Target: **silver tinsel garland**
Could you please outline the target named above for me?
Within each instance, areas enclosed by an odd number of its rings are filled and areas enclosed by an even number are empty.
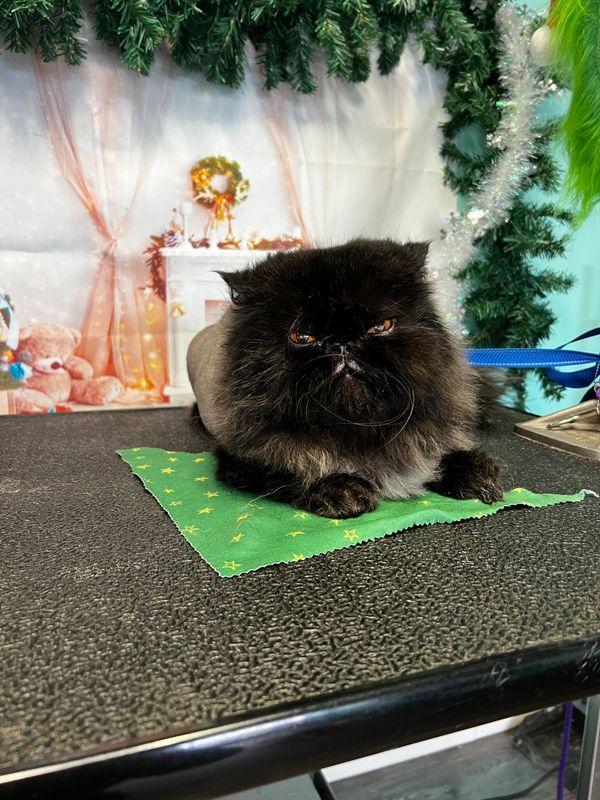
[[[554,83],[540,78],[539,70],[532,60],[530,49],[532,16],[524,9],[507,2],[497,11],[497,24],[500,41],[500,80],[505,92],[505,98],[497,103],[503,111],[498,129],[487,137],[488,146],[498,151],[498,155],[476,193],[468,199],[469,210],[463,214],[452,214],[443,221],[447,224],[440,232],[440,240],[432,250],[432,267],[431,272],[447,323],[464,334],[463,323],[464,288],[455,276],[476,256],[476,243],[484,234],[508,220],[508,214],[516,196],[527,188],[528,178],[535,169],[536,140],[533,132],[535,113],[541,101],[548,93],[557,90]]]

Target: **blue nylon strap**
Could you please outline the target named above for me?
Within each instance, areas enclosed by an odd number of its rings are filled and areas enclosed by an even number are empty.
[[[600,357],[593,354],[575,351],[552,349],[518,348],[499,349],[475,349],[467,350],[468,359],[474,366],[481,367],[514,368],[543,368],[563,366],[574,366],[599,362]]]
[[[571,388],[583,388],[588,386],[597,378],[600,371],[600,355],[563,349],[568,345],[600,334],[600,327],[593,329],[554,349],[518,348],[501,348],[467,349],[467,357],[472,365],[478,367],[505,368],[543,368],[550,378],[561,385]],[[570,372],[562,372],[557,367],[584,365],[589,366]]]

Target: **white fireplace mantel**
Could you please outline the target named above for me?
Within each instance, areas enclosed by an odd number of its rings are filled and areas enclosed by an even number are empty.
[[[168,383],[164,390],[165,394],[178,402],[194,397],[187,375],[186,360],[187,350],[192,339],[199,330],[217,321],[229,304],[228,288],[216,271],[235,271],[263,259],[270,251],[244,250],[228,250],[216,248],[193,248],[185,246],[162,248],[160,252],[165,262],[168,356]]]

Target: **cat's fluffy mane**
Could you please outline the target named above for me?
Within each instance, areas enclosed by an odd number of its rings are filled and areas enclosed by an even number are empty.
[[[306,487],[328,475],[343,473],[358,475],[375,485],[381,497],[405,497],[420,492],[425,483],[436,479],[441,460],[448,453],[473,447],[477,416],[477,377],[466,363],[460,347],[443,324],[435,308],[426,271],[427,244],[358,240],[340,246],[275,254],[247,270],[222,275],[231,288],[233,306],[219,323],[221,340],[213,394],[218,413],[212,430],[221,448],[234,457],[255,463],[257,468],[289,475]],[[344,341],[360,369],[354,377],[332,377],[335,356],[328,352],[328,343]],[[292,328],[307,330],[322,344],[295,348],[287,337]],[[394,330],[387,336],[365,337],[363,332],[382,319],[394,319]]]

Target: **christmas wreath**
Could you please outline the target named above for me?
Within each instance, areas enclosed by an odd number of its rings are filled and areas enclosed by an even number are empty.
[[[249,181],[243,177],[239,164],[235,161],[231,161],[223,156],[211,156],[200,160],[193,166],[190,172],[194,194],[194,200],[210,210],[215,219],[220,222],[230,217],[232,209],[248,198]],[[216,176],[223,176],[226,180],[226,188],[221,192],[213,185],[213,181]]]

